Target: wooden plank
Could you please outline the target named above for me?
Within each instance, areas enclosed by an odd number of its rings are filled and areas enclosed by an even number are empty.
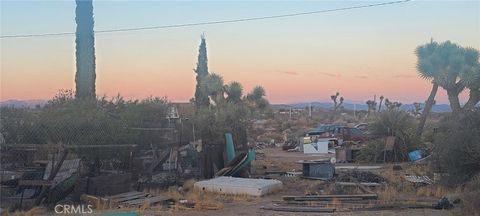
[[[283,200],[289,201],[293,200],[297,201],[320,200],[327,198],[353,198],[372,199],[377,199],[379,195],[375,194],[360,194],[358,195],[320,195],[300,196],[282,196]]]
[[[347,201],[336,202],[328,201],[307,201],[309,202],[301,201],[276,201],[272,201],[273,203],[278,205],[297,206],[317,206],[315,207],[324,206],[328,206],[330,207],[335,206],[340,206],[345,208],[349,208],[353,206],[365,206],[365,208],[376,207],[378,208],[384,206],[384,207],[393,206],[399,207],[404,206],[409,207],[407,208],[418,206],[428,206],[430,207],[437,202],[426,202],[424,201],[420,202],[416,201],[414,205],[409,200],[399,201],[395,201],[373,200],[369,200]]]
[[[50,186],[54,183],[52,181],[44,180],[20,180],[18,184],[20,186]]]
[[[95,144],[91,145],[66,145],[63,147],[68,148],[123,148],[133,148],[137,146],[136,144],[108,144],[100,145]]]
[[[323,197],[300,197],[290,200],[285,200],[288,201],[323,201],[330,201],[334,200],[345,201],[354,201],[365,200],[362,198],[341,198]]]
[[[66,149],[65,149],[60,159],[56,165],[53,170],[50,174],[47,180],[50,181],[54,180],[55,177],[60,169],[68,154],[68,150]],[[40,205],[43,201],[45,196],[50,188],[50,186],[46,186],[45,188],[42,188],[42,190],[39,195],[35,201],[35,205]]]
[[[167,160],[168,155],[169,157],[169,152],[165,151],[162,151],[158,158],[154,157],[154,159],[150,166],[147,170],[147,173],[150,173],[154,171],[157,166]]]
[[[137,199],[125,202],[122,202],[128,205],[135,205],[150,204],[154,204],[160,202],[164,202],[172,199],[170,197],[162,196],[154,196],[156,197],[151,197],[143,199]]]
[[[392,203],[379,200],[351,200],[343,201],[323,200],[317,200],[315,201],[271,201],[275,204],[280,205],[284,205],[305,206],[339,206],[360,205],[366,205],[381,204]]]
[[[285,171],[265,171],[265,174],[273,174],[282,175],[286,173]]]
[[[27,148],[31,149],[46,148],[56,149],[61,147],[64,148],[95,148],[116,147],[114,148],[123,147],[135,147],[138,145],[136,144],[115,144],[95,145],[97,144],[91,145],[69,145],[49,144],[27,144],[17,143],[15,144],[1,144],[0,146],[3,146],[11,148]]]
[[[126,197],[131,196],[137,195],[140,194],[144,194],[144,192],[135,191],[131,191],[129,192],[123,193],[110,196],[106,196],[105,198],[110,199],[117,199]]]
[[[353,211],[376,211],[387,210],[406,209],[433,209],[433,205],[436,205],[434,204],[401,204],[396,203],[392,204],[379,204],[372,207],[359,208],[351,209]]]
[[[140,194],[124,197],[112,200],[114,202],[118,202],[118,203],[132,200],[142,198],[144,198],[149,195],[147,194],[142,194],[144,193]]]
[[[359,184],[363,186],[374,187],[380,186],[383,185],[379,183],[367,182],[359,182],[358,185]],[[345,186],[358,186],[356,185],[358,184],[354,182],[335,182],[336,185]]]
[[[267,210],[277,211],[290,212],[308,212],[327,213],[332,213],[337,209],[333,208],[327,208],[309,207],[261,207],[262,209]]]

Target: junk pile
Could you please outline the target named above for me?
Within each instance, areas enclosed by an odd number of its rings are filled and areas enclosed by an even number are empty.
[[[225,134],[226,144],[226,151],[227,165],[215,174],[215,178],[197,182],[193,185],[195,190],[225,194],[240,195],[261,196],[281,189],[283,185],[280,181],[276,180],[241,178],[240,177],[248,176],[247,169],[256,156],[255,149],[250,149],[246,152],[236,155],[232,136],[229,132]]]
[[[181,182],[188,179],[197,177],[199,176],[198,161],[198,152],[197,148],[199,144],[196,142],[192,142],[184,146],[178,148],[174,147],[162,150],[150,150],[145,152],[143,157],[134,158],[138,174],[137,189],[140,190],[147,189],[152,187],[159,188],[165,188]]]
[[[8,200],[4,200],[2,195],[2,206],[12,204],[16,207],[13,208],[29,208],[34,205],[38,205],[43,203],[48,204],[55,203],[65,198],[73,189],[78,178],[78,174],[80,163],[80,159],[67,159],[68,153],[68,149],[66,149],[61,152],[60,157],[55,161],[53,155],[51,161],[44,163],[44,166],[32,167],[24,170],[21,175],[7,181],[2,181],[2,193],[6,191],[3,186],[7,186],[15,192],[8,197]]]
[[[229,132],[225,134],[226,142],[226,147],[227,165],[222,169],[218,171],[215,175],[216,177],[221,176],[233,176],[237,177],[244,176],[249,176],[245,174],[246,170],[245,170],[250,164],[255,159],[256,155],[255,149],[250,149],[245,153],[241,153],[237,155],[235,154],[235,150],[232,136]]]

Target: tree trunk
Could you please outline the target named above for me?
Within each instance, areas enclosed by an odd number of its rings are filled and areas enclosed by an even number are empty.
[[[379,107],[377,112],[381,112],[382,105],[383,99],[382,97],[380,100]],[[437,87],[438,89],[438,84]]]
[[[416,134],[420,137],[423,132],[424,126],[425,126],[426,120],[430,112],[432,107],[434,104],[434,100],[438,89],[438,85],[437,83],[433,83],[431,92],[425,104],[425,106],[422,114],[420,120],[417,130]]]
[[[465,105],[464,104],[464,109],[467,110],[473,110],[480,100],[480,89],[471,89],[469,95],[470,93],[469,99]]]
[[[454,114],[459,112],[462,109],[459,100],[459,91],[455,90],[447,90],[447,93],[450,104],[451,109]]]

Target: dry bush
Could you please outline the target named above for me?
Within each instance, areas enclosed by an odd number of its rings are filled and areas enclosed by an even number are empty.
[[[365,142],[365,147],[360,150],[358,156],[357,155],[357,160],[363,162],[372,162],[383,161],[383,160],[385,141],[384,139],[373,139]]]
[[[432,157],[433,161],[431,164],[433,169],[442,172],[448,173],[449,175],[446,179],[446,183],[450,185],[459,185],[468,181],[474,176],[480,173],[480,110],[461,113],[449,116],[443,119],[439,130],[439,134],[435,141],[436,148]]]
[[[480,207],[479,209],[480,203],[480,176],[476,176],[473,180],[466,184],[466,185],[461,196],[462,202],[463,203],[462,210],[463,215],[465,215],[480,216]]]

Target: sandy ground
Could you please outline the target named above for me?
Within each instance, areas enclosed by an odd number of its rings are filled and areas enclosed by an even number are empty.
[[[270,216],[277,215],[366,215],[381,215],[385,216],[394,215],[417,216],[430,215],[437,216],[448,215],[452,215],[451,211],[442,210],[424,209],[387,210],[377,211],[353,211],[349,212],[321,213],[280,212],[260,209],[263,206],[272,206],[272,201],[280,201],[284,195],[304,195],[308,192],[313,192],[319,188],[320,181],[295,178],[284,177],[279,179],[285,184],[282,191],[259,198],[248,201],[235,201],[224,203],[224,208],[219,210],[197,211],[192,210],[167,212],[160,213],[158,212],[142,212],[146,215],[153,215],[160,214],[189,216],[192,215],[216,216],[237,215],[243,215],[247,216],[254,215]],[[284,171],[301,170],[301,165],[296,161],[333,157],[333,154],[319,155],[306,155],[300,152],[285,152],[278,148],[268,148],[259,150],[258,159],[253,166],[266,166],[269,171]],[[356,164],[343,164],[340,166],[351,165]],[[381,170],[376,171],[381,173]]]
[[[216,210],[200,210],[196,209],[192,210],[155,210],[155,208],[112,210],[95,210],[94,213],[98,215],[112,215],[112,213],[136,212],[140,215],[154,215],[209,216],[246,215],[244,216],[257,215],[265,216],[284,215],[359,215],[378,215],[387,216],[392,215],[419,216],[430,215],[435,216],[454,215],[453,211],[426,209],[411,209],[393,210],[371,211],[337,211],[334,213],[310,213],[288,212],[282,212],[267,210],[263,210],[261,206],[273,206],[273,201],[282,201],[282,196],[289,195],[304,195],[308,193],[320,193],[323,189],[327,190],[324,182],[317,180],[310,180],[297,177],[276,177],[276,178],[282,181],[284,185],[283,189],[275,193],[258,198],[238,199],[222,200],[223,208]],[[267,148],[258,151],[257,159],[252,165],[252,173],[257,173],[266,171],[301,171],[301,165],[297,162],[300,160],[305,160],[334,157],[334,154],[316,155],[306,155],[300,152],[287,152],[283,151],[279,148]],[[397,196],[410,199],[416,196],[415,194],[398,194]],[[371,172],[382,174],[386,168],[378,169]],[[336,164],[339,166],[350,166],[358,164]],[[437,198],[430,197],[431,201]]]

